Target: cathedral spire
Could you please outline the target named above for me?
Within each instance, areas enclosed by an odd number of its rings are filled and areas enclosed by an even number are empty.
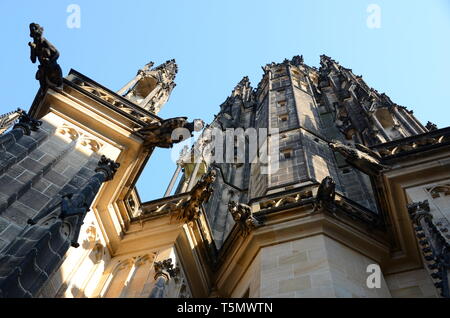
[[[173,58],[154,68],[154,63],[150,62],[138,71],[136,76],[121,89],[117,93],[125,97],[134,103],[147,110],[155,114],[159,112],[164,104],[168,99],[172,90],[176,85],[174,81],[178,70],[177,64]]]
[[[244,76],[240,81],[235,87],[232,92],[232,97],[236,97],[239,96],[241,97],[243,101],[248,101],[251,97],[251,96],[253,89],[251,86],[250,80],[249,80],[248,76]]]

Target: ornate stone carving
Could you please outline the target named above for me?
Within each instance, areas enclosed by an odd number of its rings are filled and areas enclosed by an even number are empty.
[[[345,145],[339,142],[330,142],[329,147],[333,150],[343,155],[347,162],[351,165],[355,167],[365,173],[369,175],[378,175],[383,169],[387,169],[388,167],[380,163],[381,158],[379,154],[360,144],[355,144],[355,148],[350,146]]]
[[[158,122],[152,123],[136,131],[141,134],[145,138],[144,146],[149,147],[153,147],[172,148],[173,144],[183,141],[187,137],[191,137],[193,131],[199,131],[203,129],[204,123],[202,120],[197,119],[192,122],[188,122],[186,117],[178,117],[164,120]],[[189,136],[185,135],[189,134]]]
[[[166,276],[168,280],[170,278],[174,278],[178,276],[180,272],[180,270],[178,267],[174,267],[174,265],[171,258],[168,258],[168,259],[154,263],[155,275],[155,281],[158,277],[162,276]]]
[[[440,131],[432,131],[424,135],[420,135],[416,138],[409,138],[405,139],[397,140],[386,145],[380,145],[375,147],[381,155],[383,159],[388,157],[405,153],[405,154],[412,151],[417,151],[421,148],[429,147],[435,145],[441,145],[450,142],[450,135],[448,130],[444,131],[438,130]]]
[[[67,126],[68,125],[63,125],[63,126],[57,129],[57,133],[61,135],[62,136],[66,137],[71,140],[76,140],[79,138],[80,134],[78,130],[76,128]]]
[[[97,231],[94,225],[90,225],[86,230],[86,237],[89,243],[95,243],[97,240]]]
[[[298,66],[304,63],[304,60],[303,55],[297,55],[292,58],[291,63],[296,66]]]
[[[212,185],[216,178],[216,170],[211,170],[204,175],[197,183],[190,192],[190,197],[188,201],[184,202],[181,212],[178,217],[180,219],[185,219],[188,221],[192,221],[198,218],[200,214],[201,210],[201,206],[203,203],[208,201],[213,191]]]
[[[39,24],[31,23],[30,26],[30,35],[33,39],[33,42],[28,43],[31,49],[30,58],[33,64],[38,60],[40,64],[35,78],[40,81],[40,86],[42,90],[49,86],[54,86],[59,87],[63,84],[62,75],[62,71],[57,61],[59,57],[59,52],[47,39],[42,36],[44,29]]]
[[[261,209],[267,209],[280,207],[285,206],[291,204],[300,203],[306,200],[307,200],[311,199],[313,195],[311,190],[307,190],[301,192],[275,199],[268,200],[260,202],[259,205]]]
[[[27,113],[23,112],[19,118],[18,123],[13,126],[13,129],[22,129],[24,134],[26,135],[30,135],[32,130],[33,131],[37,131],[42,124],[42,121],[37,120],[30,117]]]
[[[252,216],[251,207],[242,203],[237,203],[234,201],[230,201],[228,204],[228,209],[237,225],[239,226],[242,236],[246,237],[252,230],[261,225],[261,224],[257,219]]]
[[[154,262],[155,276],[154,275],[155,280],[154,285],[150,294],[148,298],[162,298],[166,296],[166,292],[167,282],[172,278],[178,279],[180,273],[180,269],[177,267],[175,268],[171,258],[155,263]]]
[[[335,200],[335,182],[329,175],[322,180],[317,192],[315,200],[314,208],[313,210],[314,212],[326,207],[332,207],[334,210],[333,204]]]
[[[432,216],[430,212],[430,208],[428,200],[426,200],[422,202],[415,202],[408,205],[407,208],[411,218],[416,224],[420,224],[420,219],[425,218],[431,220]]]
[[[427,191],[429,192],[433,199],[438,198],[442,196],[450,196],[450,183],[446,183],[448,184],[442,184],[431,187],[433,188],[428,188]]]
[[[77,141],[77,144],[81,147],[89,150],[93,152],[98,152],[102,148],[104,144],[97,138],[81,130],[74,126],[69,125],[65,122],[62,126],[57,129],[57,133],[70,141]]]
[[[107,181],[111,180],[114,176],[117,170],[120,166],[120,164],[115,162],[112,160],[107,158],[106,156],[102,155],[100,161],[98,162],[98,166],[95,170],[95,172],[103,172],[105,176],[106,176],[105,181]]]
[[[439,228],[433,221],[433,217],[430,211],[428,200],[421,202],[415,202],[408,205],[407,208],[414,225],[414,230],[425,262],[435,286],[440,291],[440,295],[446,298],[450,298],[450,288],[448,276],[448,272],[450,269],[450,244],[448,240],[444,235],[446,227],[443,227],[441,222],[437,222],[442,225]]]

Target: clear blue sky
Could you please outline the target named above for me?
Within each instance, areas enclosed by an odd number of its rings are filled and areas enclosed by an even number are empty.
[[[158,64],[175,57],[179,66],[177,85],[169,101],[159,115],[164,118],[183,116],[210,121],[234,86],[244,75],[248,75],[255,87],[262,75],[261,66],[273,61],[279,61],[303,53],[306,63],[319,67],[319,54],[327,54],[363,77],[370,86],[389,95],[395,103],[409,107],[424,124],[429,120],[441,127],[450,126],[450,2],[445,0],[398,0],[392,1],[366,0],[291,0],[225,0],[219,1],[209,0],[111,1],[51,0],[43,1],[16,0],[0,2],[2,40],[0,88],[1,114],[19,107],[28,110],[38,88],[38,83],[34,78],[37,66],[29,61],[29,22],[37,22],[45,27],[44,35],[59,49],[61,56],[59,61],[66,76],[71,67],[113,90],[117,90],[135,75],[136,71],[150,60]],[[169,149],[155,151],[138,183],[139,192],[143,201],[161,197],[175,168]],[[73,3],[81,7],[81,28],[70,29],[66,26],[67,6]],[[381,8],[381,29],[367,28],[367,6],[373,2]]]

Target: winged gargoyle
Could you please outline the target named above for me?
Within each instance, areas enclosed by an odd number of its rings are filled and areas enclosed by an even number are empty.
[[[208,201],[213,191],[212,185],[216,178],[216,170],[210,170],[209,172],[203,175],[203,176],[191,190],[189,200],[185,202],[181,211],[178,218],[181,219],[186,219],[187,221],[191,221],[196,219],[200,216],[201,206],[203,203]]]
[[[151,147],[172,148],[174,143],[180,142],[188,138],[193,136],[193,131],[200,131],[204,126],[204,122],[198,118],[192,122],[188,122],[186,117],[176,117],[152,123],[136,131],[141,134],[145,138],[144,146]]]
[[[380,163],[381,156],[376,152],[360,144],[355,144],[355,147],[349,146],[337,141],[329,143],[329,147],[333,150],[338,152],[343,155],[347,162],[358,169],[367,174],[374,176],[379,174],[381,170],[390,168]]]

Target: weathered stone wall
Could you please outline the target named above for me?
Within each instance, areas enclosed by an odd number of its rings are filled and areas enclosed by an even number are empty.
[[[233,294],[233,297],[240,297],[246,288],[250,288],[250,296],[271,298],[276,297],[301,298],[324,297],[392,297],[383,276],[381,279],[381,288],[369,289],[366,284],[368,275],[366,266],[376,263],[367,257],[352,249],[326,236],[317,235],[298,240],[274,245],[262,248]]]
[[[393,298],[433,298],[437,297],[437,291],[429,275],[425,269],[419,269],[417,270],[409,271],[401,273],[389,275],[386,276],[386,282]]]
[[[74,192],[82,186],[89,178],[95,174],[94,170],[100,157],[89,149],[81,149],[87,146],[75,141],[69,137],[69,130],[62,126],[54,114],[50,114],[42,119],[43,123],[39,130],[21,138],[2,154],[10,164],[0,177],[0,198],[1,202],[0,211],[0,249],[4,248],[8,243],[12,241],[27,224],[27,220],[35,216],[56,202],[62,194]]]

